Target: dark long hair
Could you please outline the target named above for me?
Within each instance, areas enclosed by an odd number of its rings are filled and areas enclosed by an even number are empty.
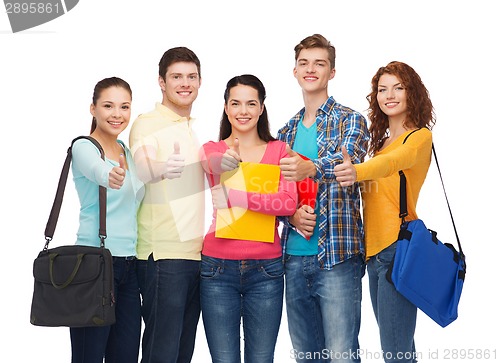
[[[236,76],[228,81],[224,95],[224,100],[226,105],[228,104],[230,91],[233,87],[240,85],[249,86],[257,90],[259,101],[263,108],[263,112],[259,117],[257,125],[258,137],[265,142],[276,140],[271,134],[267,111],[264,103],[266,96],[266,91],[263,84],[256,76],[249,74],[243,74],[245,75]],[[223,140],[231,136],[232,128],[225,110],[224,110],[221,118],[219,136],[219,140]]]
[[[384,67],[380,67],[372,79],[371,84],[371,91],[367,98],[369,104],[368,117],[371,122],[369,130],[371,142],[369,148],[369,154],[371,155],[380,150],[383,145],[385,139],[388,135],[388,129],[389,125],[388,116],[381,110],[377,99],[378,89],[378,85],[380,78],[383,74],[390,74],[396,76],[406,90],[407,116],[405,123],[409,126],[420,128],[425,127],[431,130],[435,123],[435,116],[433,106],[429,94],[420,77],[413,68],[406,64],[398,61],[393,61]]]
[[[111,87],[120,87],[124,89],[129,92],[131,99],[132,97],[132,91],[130,86],[127,82],[120,78],[116,77],[111,77],[109,78],[105,78],[100,81],[95,85],[93,94],[92,98],[92,102],[95,106],[97,103],[97,101],[100,97],[103,91]],[[91,129],[90,133],[95,131],[97,124],[94,116],[92,119]]]

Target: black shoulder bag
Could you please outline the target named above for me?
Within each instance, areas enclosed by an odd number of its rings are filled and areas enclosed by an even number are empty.
[[[99,231],[100,247],[73,245],[62,246],[49,249],[49,244],[53,237],[62,203],[72,156],[72,146],[75,141],[83,138],[91,141],[99,149],[102,159],[105,158],[103,149],[95,139],[85,136],[81,136],[74,139],[68,149],[66,158],[62,170],[56,194],[45,230],[45,244],[43,249],[35,260],[33,265],[34,285],[30,321],[32,325],[41,326],[93,327],[109,325],[115,322],[114,286],[113,273],[113,260],[110,251],[105,248],[106,230],[106,188],[99,185]]]

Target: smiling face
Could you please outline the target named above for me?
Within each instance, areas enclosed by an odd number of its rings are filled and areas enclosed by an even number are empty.
[[[201,85],[201,81],[196,64],[191,62],[177,62],[171,64],[168,68],[164,78],[159,76],[159,84],[163,94],[162,104],[169,108],[181,116],[189,117],[192,105],[197,97],[199,89]]]
[[[404,121],[407,113],[407,93],[405,88],[397,77],[391,74],[384,73],[386,74],[381,75],[378,84],[377,100],[379,106],[383,113],[387,115],[390,119]]]
[[[293,71],[294,75],[303,91],[308,92],[321,92],[327,90],[328,82],[330,80],[335,76],[335,69],[331,69],[331,65],[328,56],[328,50],[321,48],[308,48],[301,50],[297,58],[296,64]]]
[[[129,91],[121,87],[112,86],[101,91],[100,95],[95,104],[92,103],[90,107],[90,111],[96,121],[96,126],[102,133],[112,135],[116,137],[127,127],[130,120],[131,110],[131,95]]]
[[[264,108],[261,102],[260,104],[258,91],[254,88],[250,86],[238,84],[230,89],[228,100],[224,107],[226,113],[229,121],[232,127],[232,131],[235,136],[250,132],[257,132],[257,125],[259,118],[262,113]]]

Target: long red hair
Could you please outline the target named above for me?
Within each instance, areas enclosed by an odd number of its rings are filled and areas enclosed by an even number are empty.
[[[377,101],[378,85],[380,77],[384,74],[390,74],[396,76],[406,90],[407,100],[407,117],[404,123],[409,127],[413,127],[420,128],[425,127],[431,130],[435,123],[435,118],[434,109],[427,90],[420,77],[413,68],[406,64],[398,61],[392,61],[384,67],[380,67],[372,79],[371,84],[371,92],[367,97],[369,104],[368,117],[371,122],[369,129],[371,142],[368,151],[371,155],[380,150],[388,133],[389,122],[387,115],[383,113]]]

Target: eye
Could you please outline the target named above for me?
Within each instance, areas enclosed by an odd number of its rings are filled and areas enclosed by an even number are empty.
[[[379,93],[385,92],[387,90],[385,89],[379,89],[378,92]]]
[[[102,106],[105,108],[110,109],[112,106],[110,104],[106,104]]]
[[[122,108],[122,109],[127,110],[131,107],[127,105],[123,105]]]

